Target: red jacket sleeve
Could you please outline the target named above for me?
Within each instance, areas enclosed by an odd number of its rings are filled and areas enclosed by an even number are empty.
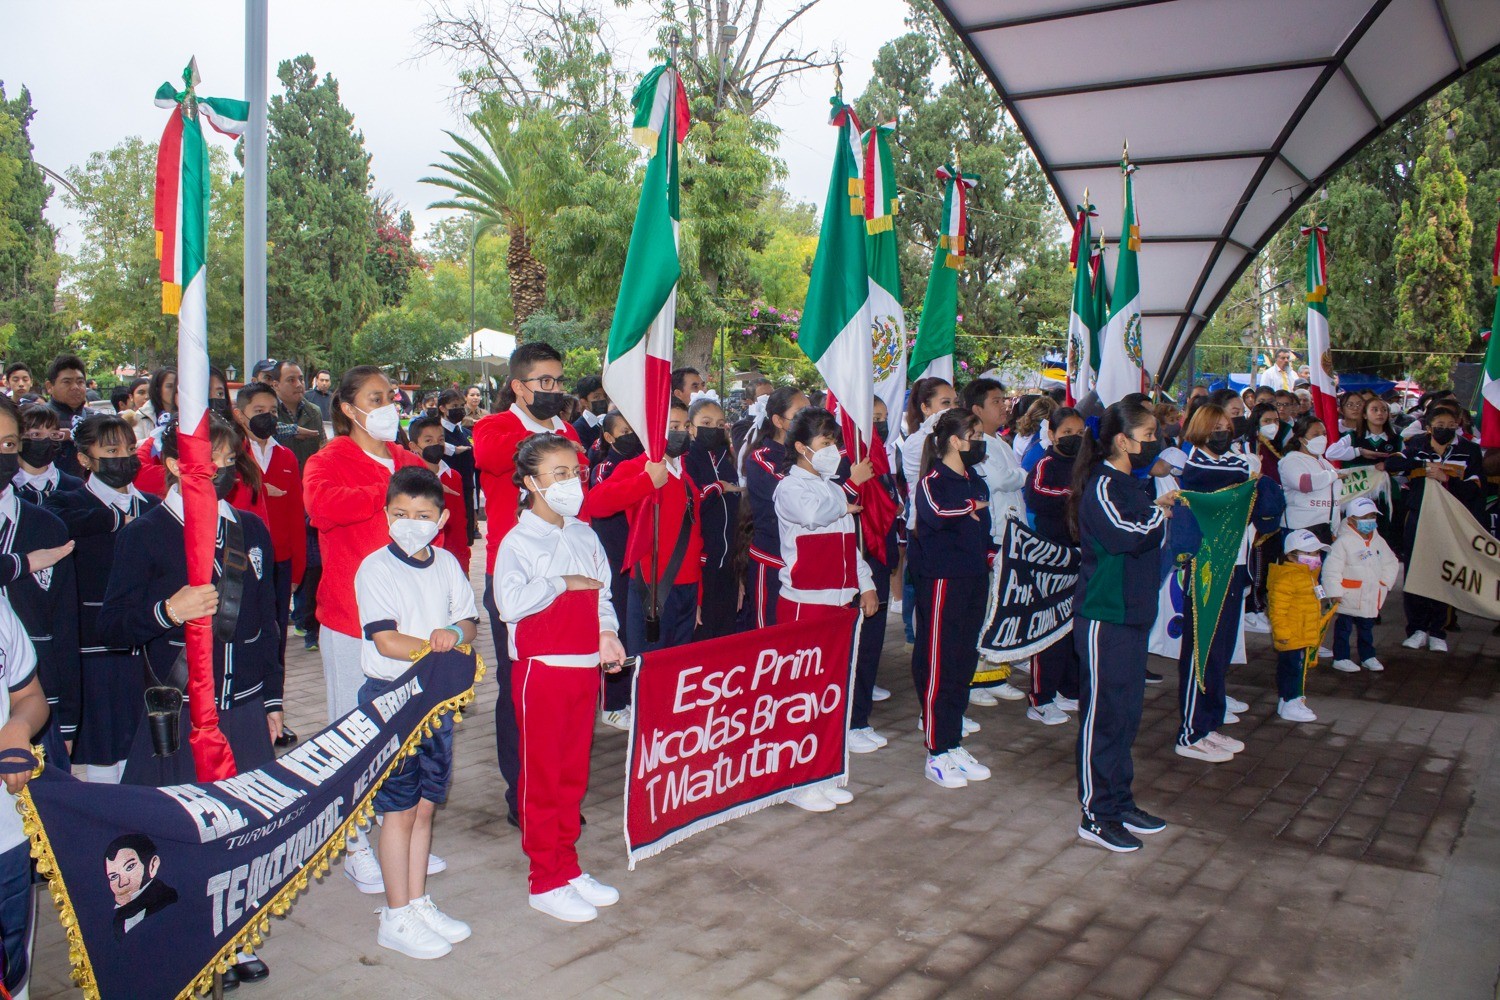
[[[379,479],[360,480],[348,474],[349,470],[344,448],[338,448],[336,440],[307,460],[304,475],[304,499],[308,515],[314,527],[323,530],[332,527],[357,525],[367,521],[384,508],[385,486]]]
[[[289,466],[275,484],[286,492],[286,496],[280,499],[282,506],[294,516],[297,523],[289,527],[288,538],[291,545],[293,569],[293,588],[299,586],[305,573],[307,558],[307,540],[305,527],[302,523],[306,513],[303,496],[303,488],[300,472],[294,455],[287,448],[285,457]]]
[[[619,466],[609,478],[597,484],[587,492],[583,509],[584,514],[590,518],[610,516],[627,510],[639,504],[654,493],[656,488],[645,470],[645,456],[639,456]]]
[[[507,478],[513,473],[515,464],[515,453],[520,441],[531,434],[515,419],[505,419],[506,414],[495,414],[482,419],[473,427],[473,453],[476,467],[486,473]]]

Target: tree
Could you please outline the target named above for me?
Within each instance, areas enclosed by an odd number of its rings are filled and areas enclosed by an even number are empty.
[[[369,162],[362,134],[354,129],[352,113],[340,103],[338,82],[331,76],[318,76],[313,58],[305,54],[279,64],[277,75],[286,93],[272,96],[268,113],[268,240],[267,289],[268,339],[273,354],[339,370],[354,362],[350,338],[380,303],[380,287],[366,265],[375,239]]]
[[[413,271],[424,270],[426,263],[413,247],[412,236],[414,225],[410,212],[391,205],[377,204],[374,219],[375,232],[366,266],[379,288],[380,306],[387,307],[398,305],[407,291]]]
[[[1438,119],[1428,126],[1426,148],[1418,159],[1412,176],[1417,197],[1402,204],[1397,243],[1397,324],[1409,345],[1435,352],[1414,366],[1416,380],[1431,387],[1449,383],[1453,359],[1442,352],[1463,352],[1473,336],[1472,287],[1468,269],[1473,227],[1466,208],[1467,185],[1444,135],[1443,119]],[[1430,103],[1440,109],[1441,101]]]
[[[50,359],[63,347],[62,326],[54,312],[56,290],[61,272],[61,261],[54,251],[56,232],[42,214],[52,191],[32,156],[29,126],[35,114],[29,91],[24,86],[16,97],[8,100],[0,81],[0,351],[8,358],[22,357],[36,364]]]

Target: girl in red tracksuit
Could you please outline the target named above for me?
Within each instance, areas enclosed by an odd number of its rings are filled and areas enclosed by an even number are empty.
[[[781,560],[778,521],[775,512],[773,495],[784,474],[782,470],[787,429],[798,411],[808,405],[808,398],[793,385],[776,388],[766,399],[764,412],[748,438],[739,460],[742,484],[745,492],[740,508],[740,551],[746,553],[746,571],[739,626],[743,631],[775,624]]]
[[[576,847],[580,829],[580,810],[589,777],[594,707],[600,688],[600,667],[617,672],[624,658],[609,587],[612,571],[602,545],[590,527],[576,519],[584,499],[581,459],[570,438],[550,433],[531,436],[520,443],[515,458],[515,482],[521,498],[519,520],[500,545],[495,568],[495,594],[499,612],[508,626],[512,692],[520,738],[519,814],[523,849],[530,860],[529,901],[533,908],[567,922],[585,922],[597,916],[597,908],[617,902],[619,893],[580,870]]]

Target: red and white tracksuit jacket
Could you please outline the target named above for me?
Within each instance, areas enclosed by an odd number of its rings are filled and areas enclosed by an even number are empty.
[[[858,550],[855,520],[846,508],[850,498],[841,486],[795,465],[777,486],[774,495],[783,565],[779,572],[782,600],[796,604],[811,604],[838,607],[847,606],[857,594],[874,589],[872,573]]]

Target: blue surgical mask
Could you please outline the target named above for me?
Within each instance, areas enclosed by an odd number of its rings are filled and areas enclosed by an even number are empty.
[[[1361,534],[1367,536],[1371,535],[1377,528],[1377,518],[1359,518],[1353,521],[1355,529]]]

